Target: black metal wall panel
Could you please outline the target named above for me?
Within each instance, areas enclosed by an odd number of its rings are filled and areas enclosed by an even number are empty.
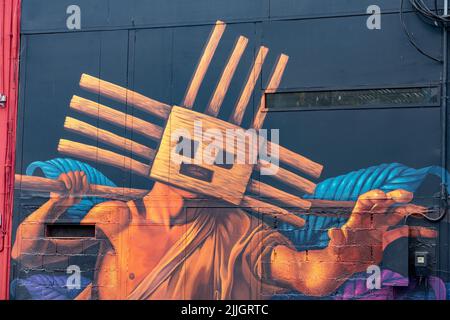
[[[28,33],[49,32],[66,32],[67,7],[71,5],[78,5],[82,12],[82,24],[84,30],[119,28],[138,28],[156,26],[193,25],[214,23],[218,18],[230,22],[260,21],[284,19],[301,18],[333,17],[355,15],[365,15],[369,6],[376,5],[380,7],[382,13],[400,12],[400,1],[382,0],[369,1],[345,0],[341,1],[327,0],[318,1],[312,0],[248,0],[244,1],[232,0],[227,1],[215,0],[195,0],[191,1],[177,0],[155,0],[151,1],[137,0],[128,0],[125,5],[121,0],[100,0],[94,1],[80,0],[75,3],[69,0],[48,0],[43,7],[40,0],[24,0],[23,7],[22,32]],[[411,5],[405,0],[404,11],[411,11]],[[434,0],[426,0],[430,7],[434,8]],[[438,3],[438,7],[442,7],[442,3]]]
[[[338,176],[340,172],[346,172],[382,163],[398,162],[413,167],[423,167],[431,163],[440,163],[440,131],[435,129],[439,127],[440,119],[439,108],[405,109],[351,110],[300,112],[270,112],[266,124],[267,128],[282,128],[280,140],[293,150],[302,150],[302,153],[317,160],[325,165],[324,177]],[[287,128],[295,128],[295,131]]]
[[[370,6],[378,5],[383,13],[394,12],[398,12],[400,9],[400,1],[384,0],[346,0],[336,1],[332,0],[312,1],[284,0],[272,0],[270,3],[270,17],[274,19],[279,18],[300,17],[305,18],[329,16],[342,16],[366,14],[367,10]],[[407,1],[404,1],[404,10],[410,10],[411,7]],[[432,0],[427,0],[426,2],[433,8],[434,4]]]
[[[248,38],[248,45],[238,65],[219,115],[224,120],[228,119],[240,94],[259,46],[266,46],[270,50],[243,121],[243,128],[250,127],[278,56],[282,53],[290,56],[287,67],[277,92],[287,92],[314,89],[342,89],[440,86],[443,72],[442,65],[425,57],[412,47],[402,29],[398,11],[398,1],[358,1],[354,0],[330,1],[258,0],[240,1],[205,0],[189,1],[176,0],[132,1],[106,0],[77,2],[82,11],[82,28],[77,31],[68,31],[66,27],[66,9],[73,1],[48,0],[45,7],[39,0],[24,0],[23,5],[18,144],[16,173],[26,175],[26,168],[35,161],[44,161],[63,156],[57,151],[58,139],[64,138],[111,150],[141,161],[135,153],[108,146],[94,138],[88,138],[66,131],[63,127],[66,115],[73,117],[155,149],[159,144],[128,128],[121,128],[71,110],[68,106],[73,95],[78,95],[163,127],[170,124],[126,103],[121,103],[79,88],[80,76],[85,73],[127,88],[172,106],[181,104],[214,23],[218,18],[228,25],[204,78],[194,105],[195,111],[204,113],[238,37],[242,35]],[[328,179],[361,169],[383,171],[383,165],[400,163],[412,170],[442,165],[442,111],[438,103],[431,106],[358,108],[306,111],[268,111],[264,129],[279,129],[281,145],[324,165],[324,171],[320,178],[307,177],[315,183],[325,185]],[[140,240],[148,236],[138,228],[149,225],[168,227],[151,221],[131,222],[132,228],[127,229],[129,220],[124,219],[121,243],[116,247],[126,253],[117,257],[127,262],[122,275],[127,285],[111,282],[98,285],[98,275],[104,272],[99,262],[105,255],[83,243],[81,253],[56,247],[54,255],[68,256],[68,263],[57,266],[44,264],[30,269],[21,256],[15,258],[11,285],[16,299],[49,297],[42,292],[35,292],[30,289],[36,279],[30,276],[66,277],[65,268],[71,262],[81,265],[85,283],[93,283],[100,292],[107,286],[123,298],[136,277],[129,261],[136,256],[145,260],[155,248],[155,244]],[[343,222],[327,224],[313,215],[304,228],[289,228],[271,220],[265,222],[289,238],[298,250],[322,249],[329,244],[328,228],[341,226]],[[442,50],[442,35],[439,30],[422,22],[415,13],[409,12],[404,15],[408,26],[425,50],[440,58]],[[89,164],[109,178],[119,187],[151,189],[154,183],[149,179],[91,160]],[[15,235],[21,223],[33,214],[47,198],[17,189],[14,228],[15,245],[22,235]],[[437,240],[431,240],[435,275],[448,281],[448,218],[438,226],[443,235]],[[436,207],[442,180],[424,174],[414,194],[414,202]],[[382,266],[397,272],[407,280],[405,244],[393,243],[388,252],[393,259]],[[382,9],[381,30],[369,30],[366,25],[368,5],[378,4]],[[300,196],[305,194],[272,178],[254,174],[253,178]],[[59,288],[56,279],[50,278],[62,298],[75,298],[74,294]],[[65,214],[59,221],[80,223],[84,216],[75,217]],[[26,241],[48,241],[39,235],[25,236]],[[135,254],[133,250],[148,245],[153,246],[144,254]],[[291,298],[306,298],[305,292],[289,292]],[[418,224],[436,228],[436,224],[413,220],[412,224]],[[326,298],[341,298],[341,288]],[[115,241],[100,234],[99,242]],[[380,172],[386,177],[404,171]],[[48,258],[49,254],[36,251],[35,256]],[[119,224],[115,217],[105,219],[113,224]],[[113,214],[117,203],[108,203]],[[336,189],[342,180],[337,179],[332,184]],[[260,285],[252,282],[247,290]],[[356,274],[349,282],[360,280]],[[265,298],[276,298],[275,294],[268,294]],[[204,291],[209,294],[214,291],[209,287]],[[412,184],[409,177],[401,176]]]
[[[23,6],[22,31],[26,33],[56,31],[62,32],[66,31],[66,8],[74,3],[81,8],[83,30],[111,28],[129,28],[155,26],[202,24],[214,23],[218,19],[230,21],[248,21],[266,19],[269,14],[269,0],[248,0],[244,1],[234,0],[225,1],[217,0],[197,0],[193,1],[173,0],[155,0],[151,1],[131,0],[125,2],[118,0],[103,0],[95,1],[83,0],[75,2],[68,0],[49,0],[44,7],[39,0],[25,0]]]
[[[402,29],[398,15],[383,15],[381,30],[370,30],[366,28],[366,17],[363,16],[289,21],[275,21],[262,23],[262,32],[263,42],[270,43],[272,52],[287,52],[291,57],[281,88],[285,89],[314,88],[331,88],[388,86],[439,83],[442,72],[442,65],[429,59],[413,49]],[[420,19],[409,13],[406,18],[413,27],[415,35],[421,41],[421,46],[439,56],[442,50],[441,34],[432,27],[425,25],[418,26]],[[271,70],[265,67],[264,77],[268,76]]]
[[[64,135],[63,125],[65,116],[70,112],[69,103],[74,93],[101,103],[106,103],[104,99],[81,90],[78,85],[82,73],[87,73],[92,75],[106,78],[119,83],[127,84],[127,71],[128,31],[83,33],[71,34],[50,34],[24,37],[22,43],[22,50],[27,60],[26,69],[22,70],[22,99],[19,106],[20,127],[18,131],[18,141],[24,146],[18,159],[18,170],[26,170],[23,166],[27,166],[35,155],[41,157],[58,157],[57,148],[58,138]],[[120,181],[123,174],[114,170]]]

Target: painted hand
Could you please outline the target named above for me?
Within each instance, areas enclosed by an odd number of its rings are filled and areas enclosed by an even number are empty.
[[[89,185],[86,174],[82,171],[69,171],[71,172],[61,174],[58,179],[58,180],[63,182],[66,188],[66,192],[61,194],[59,193],[51,193],[50,198],[54,201],[60,206],[66,207],[70,207],[80,202],[82,198],[87,192],[89,189]]]
[[[378,190],[373,190],[365,194],[360,196],[347,223],[340,228],[334,228],[329,230],[330,242],[330,246],[334,248],[335,253],[352,261],[366,261],[367,265],[372,264],[378,264],[382,259],[384,249],[392,242],[401,237],[421,237],[432,238],[437,236],[437,231],[422,227],[409,227],[405,226],[388,231],[389,228],[394,226],[401,222],[406,216],[422,214],[426,212],[426,208],[409,203],[413,197],[413,193],[400,189],[388,193]]]

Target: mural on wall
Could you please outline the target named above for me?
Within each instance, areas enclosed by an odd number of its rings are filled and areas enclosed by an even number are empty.
[[[91,75],[83,74],[79,82],[82,89],[133,107],[165,121],[165,128],[80,96],[73,96],[69,107],[80,114],[131,130],[160,144],[156,149],[67,115],[64,125],[65,130],[121,150],[129,151],[146,161],[138,161],[113,151],[76,141],[60,139],[57,151],[67,157],[33,162],[27,167],[26,175],[16,175],[16,187],[21,190],[50,193],[49,200],[25,218],[18,226],[12,254],[15,261],[31,270],[44,270],[12,280],[11,289],[25,288],[30,299],[286,299],[293,295],[308,298],[347,299],[384,299],[419,298],[446,299],[448,284],[436,277],[427,278],[432,291],[424,292],[418,284],[406,275],[383,267],[384,252],[394,243],[409,238],[434,239],[439,235],[435,229],[418,225],[409,227],[405,222],[408,217],[419,218],[427,214],[427,208],[414,203],[414,194],[429,174],[447,178],[447,172],[436,166],[416,169],[397,163],[383,164],[355,171],[314,184],[308,177],[320,178],[323,166],[282,146],[276,141],[258,137],[258,156],[254,162],[238,162],[239,154],[248,160],[252,149],[251,139],[244,138],[243,144],[234,144],[231,151],[216,137],[232,132],[243,132],[241,124],[269,48],[260,47],[235,108],[228,121],[217,119],[219,111],[247,42],[244,36],[239,37],[228,60],[205,112],[201,113],[192,110],[206,72],[226,27],[220,20],[211,32],[181,106],[171,106]],[[118,186],[101,172],[87,163],[89,161],[111,166],[156,182],[151,190],[131,189]],[[46,266],[62,264],[61,271],[69,266],[64,253],[92,257],[96,268],[80,274],[78,286],[70,287],[70,275],[45,272]],[[74,220],[85,226],[95,225],[95,238],[63,238],[48,234],[47,226]],[[280,54],[269,78],[266,93],[276,92],[289,60],[287,54]],[[263,94],[250,129],[261,130],[267,113]],[[381,266],[380,287],[372,289],[366,282],[368,267]],[[253,176],[268,173],[274,180],[296,190],[295,195],[262,182]],[[217,133],[208,137],[209,145],[197,137],[200,122],[202,134]],[[195,162],[199,153],[203,156],[203,162]],[[231,163],[220,161],[230,155]]]

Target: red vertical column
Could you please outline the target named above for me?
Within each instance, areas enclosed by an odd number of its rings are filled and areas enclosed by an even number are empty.
[[[0,94],[3,96],[0,100],[0,219],[0,299],[7,299],[9,292],[9,274],[10,268],[11,228],[12,206],[13,205],[15,148],[17,107],[18,95],[18,63],[20,28],[20,0],[0,0]],[[1,100],[7,100],[2,103]]]

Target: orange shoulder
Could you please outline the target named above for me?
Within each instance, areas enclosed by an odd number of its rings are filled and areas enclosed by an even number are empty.
[[[130,210],[126,202],[116,201],[108,201],[99,204],[93,207],[83,219],[80,223],[122,223],[130,218]]]

